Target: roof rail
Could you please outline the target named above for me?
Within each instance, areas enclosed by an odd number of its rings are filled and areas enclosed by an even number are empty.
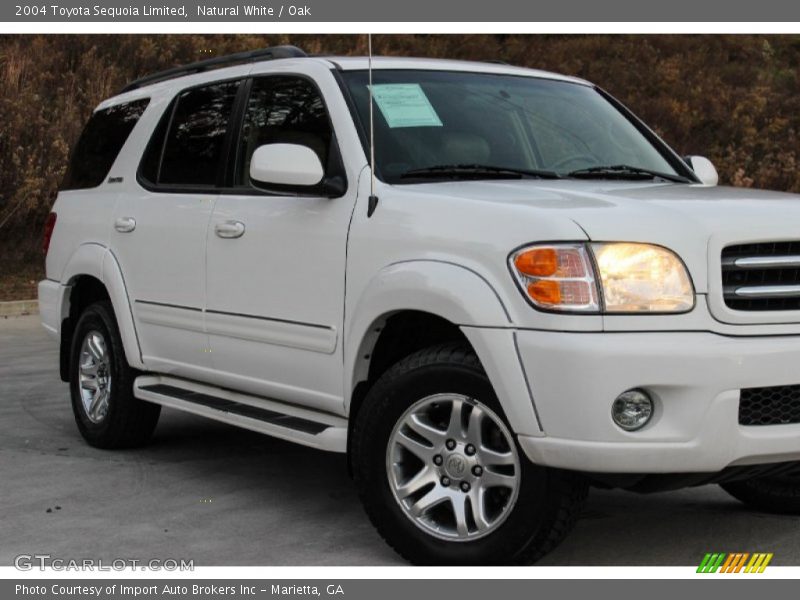
[[[307,55],[302,49],[291,45],[282,45],[227,55],[196,62],[187,65],[172,68],[139,78],[126,85],[120,92],[123,93],[155,83],[187,75],[206,71],[215,68],[259,61],[289,58],[306,57]]]

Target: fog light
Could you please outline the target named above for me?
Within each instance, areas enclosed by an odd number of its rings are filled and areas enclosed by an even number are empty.
[[[648,423],[653,414],[653,401],[643,390],[633,389],[625,392],[619,395],[615,400],[612,406],[612,418],[618,426],[627,431],[634,431],[642,428]]]

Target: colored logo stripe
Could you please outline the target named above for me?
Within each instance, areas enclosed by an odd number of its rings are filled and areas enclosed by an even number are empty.
[[[762,553],[758,554],[754,554],[753,557],[748,565],[745,569],[744,573],[763,573],[773,556],[772,553],[767,554]]]
[[[721,571],[724,573],[739,573],[750,555],[749,553],[735,553],[729,555]]]
[[[742,572],[747,573],[763,573],[771,561],[774,555],[773,553],[755,553],[751,555],[750,553],[706,553],[696,572],[701,573],[738,573]]]
[[[707,553],[701,563],[697,570],[698,573],[715,573],[726,557],[726,553]]]

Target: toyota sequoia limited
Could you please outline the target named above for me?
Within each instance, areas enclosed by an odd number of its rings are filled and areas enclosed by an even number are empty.
[[[60,345],[60,375],[69,387],[77,428],[90,445],[106,449],[142,446],[152,433],[164,406],[326,451],[344,453],[367,514],[386,542],[408,561],[421,564],[530,564],[554,548],[572,528],[591,486],[650,492],[714,483],[753,509],[798,514],[800,504],[800,196],[717,185],[716,168],[702,156],[680,156],[623,105],[597,86],[581,79],[501,64],[404,58],[314,57],[286,46],[216,58],[144,77],[96,107],[77,143],[45,231],[46,277],[39,285],[41,320]]]

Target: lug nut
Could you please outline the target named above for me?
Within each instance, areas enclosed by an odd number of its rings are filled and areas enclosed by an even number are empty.
[[[443,461],[442,457],[439,455],[435,455],[433,458],[433,463],[437,466],[441,466],[443,462]]]
[[[474,445],[470,444],[468,444],[465,449],[465,453],[469,456],[471,456],[475,454],[476,453],[476,449]]]
[[[472,472],[474,476],[478,477],[482,475],[483,471],[482,467],[480,465],[476,465],[472,468]]]
[[[467,481],[462,481],[460,485],[462,492],[466,493],[470,491],[470,485]]]
[[[453,450],[456,446],[456,442],[452,439],[448,439],[446,442],[446,448],[449,450]]]
[[[448,476],[443,476],[440,481],[442,486],[449,487],[451,482]]]

